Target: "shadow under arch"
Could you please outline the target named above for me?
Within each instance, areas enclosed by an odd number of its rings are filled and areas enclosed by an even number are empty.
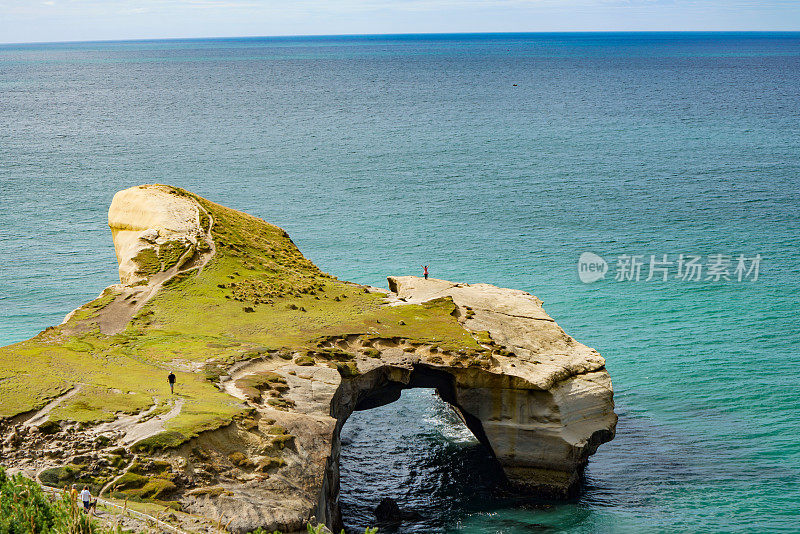
[[[415,388],[427,388],[436,390],[439,396],[452,407],[475,437],[495,456],[490,443],[480,420],[460,406],[457,400],[455,382],[455,376],[450,373],[421,364],[413,365],[408,384],[391,381],[379,388],[365,393],[355,406],[354,411],[366,410],[382,406],[397,401],[400,397],[403,390]]]
[[[418,388],[435,390],[439,397],[450,406],[458,417],[490,456],[491,470],[502,485],[507,483],[503,468],[497,459],[479,418],[472,414],[459,404],[457,397],[455,376],[451,373],[422,364],[414,364],[410,369],[387,366],[383,366],[357,377],[343,381],[332,404],[332,414],[337,420],[333,442],[332,452],[326,472],[327,503],[320,503],[320,512],[324,511],[326,523],[333,526],[334,533],[343,528],[343,520],[339,504],[341,435],[342,429],[353,412],[369,410],[387,405],[399,400],[403,391]]]

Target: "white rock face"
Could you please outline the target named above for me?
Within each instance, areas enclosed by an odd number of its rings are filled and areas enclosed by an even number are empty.
[[[464,327],[474,332],[487,331],[493,340],[514,352],[508,356],[495,356],[496,366],[489,371],[448,369],[456,378],[456,401],[462,410],[479,419],[488,442],[512,483],[531,488],[540,493],[562,496],[574,492],[580,471],[598,445],[613,438],[617,419],[613,409],[613,391],[609,374],[605,369],[605,360],[594,350],[569,337],[543,309],[540,300],[524,291],[500,288],[487,284],[457,284],[449,281],[411,277],[390,277],[390,288],[398,297],[397,304],[422,302],[441,297],[451,297],[460,311],[467,310],[461,319]]]
[[[146,185],[134,187],[118,192],[114,197],[109,210],[108,217],[119,267],[120,282],[125,285],[133,285],[147,281],[151,275],[171,267],[190,257],[203,233],[197,204],[190,198],[171,193],[168,189],[157,185]]]

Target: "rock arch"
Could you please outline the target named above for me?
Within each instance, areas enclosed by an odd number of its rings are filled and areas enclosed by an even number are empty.
[[[403,390],[415,388],[432,388],[457,412],[466,426],[497,460],[511,485],[519,491],[547,498],[560,499],[574,496],[577,491],[583,467],[600,444],[613,438],[615,417],[612,410],[605,418],[609,426],[587,430],[593,424],[586,419],[591,404],[604,401],[606,386],[610,386],[600,370],[578,380],[569,379],[548,391],[528,387],[506,376],[478,368],[449,368],[418,362],[407,366],[384,365],[341,383],[332,401],[331,414],[336,420],[331,457],[326,474],[326,495],[317,514],[338,529],[342,522],[338,506],[339,475],[338,468],[341,429],[354,411],[367,410],[389,404],[399,399]],[[597,384],[599,388],[590,393],[582,380]],[[579,406],[569,406],[581,396],[585,397]]]

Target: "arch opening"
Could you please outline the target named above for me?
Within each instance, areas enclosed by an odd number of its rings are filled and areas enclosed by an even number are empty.
[[[435,391],[441,399],[449,405],[475,437],[490,453],[494,458],[494,453],[481,423],[479,419],[460,406],[457,400],[455,385],[455,377],[450,373],[424,365],[415,365],[407,382],[387,381],[379,387],[363,392],[354,407],[354,411],[362,411],[380,407],[398,400],[404,390],[418,388],[431,389]]]
[[[497,490],[504,486],[505,478],[502,469],[489,448],[478,439],[454,406],[447,402],[443,393],[423,382],[410,387],[388,387],[364,399],[342,428],[339,467],[340,476],[339,509],[343,526],[350,532],[362,532],[365,526],[379,526],[382,532],[416,533],[439,531],[469,510],[483,511],[489,501],[497,501]],[[397,522],[376,522],[375,507],[386,497],[394,500],[402,511],[403,519]]]

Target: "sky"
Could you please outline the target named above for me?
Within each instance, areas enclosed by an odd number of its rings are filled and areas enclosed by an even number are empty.
[[[800,30],[800,0],[431,0],[302,0],[290,1],[268,0],[0,0],[0,43],[207,37],[413,33],[592,31],[749,31]]]

